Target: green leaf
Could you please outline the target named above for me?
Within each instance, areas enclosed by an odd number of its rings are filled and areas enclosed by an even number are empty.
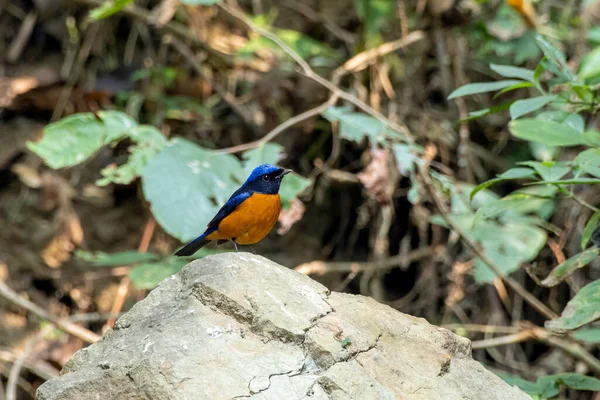
[[[600,318],[600,278],[586,285],[570,300],[559,318],[554,319],[545,323],[546,328],[555,332],[564,332],[576,329],[582,326],[592,322]]]
[[[495,99],[501,95],[508,92],[518,89],[523,88],[527,88],[532,87],[535,85],[529,82],[522,82],[517,84],[516,84],[503,89],[496,93],[493,97],[493,99]]]
[[[512,168],[499,175],[495,178],[487,181],[477,186],[471,191],[470,196],[470,201],[480,191],[489,187],[497,183],[508,180],[523,179],[537,179],[537,176],[533,170],[529,168]]]
[[[584,58],[582,62],[579,70],[578,77],[583,80],[590,79],[597,77],[600,73],[600,47],[597,48],[588,53]]]
[[[134,268],[129,271],[129,277],[136,288],[141,289],[153,289],[162,281],[172,275],[180,271],[189,261],[183,258],[174,257],[170,257],[157,262],[145,263]]]
[[[548,399],[553,398],[560,393],[560,384],[576,390],[598,391],[600,387],[600,380],[592,377],[576,373],[565,373],[543,376],[537,379],[535,383],[524,380],[516,376],[505,373],[501,373],[497,375],[510,385],[514,385],[535,398],[540,399]]]
[[[460,120],[460,122],[468,121],[480,118],[484,116],[489,115],[508,110],[511,105],[512,105],[513,101],[508,101],[510,102],[503,103],[499,105],[484,109],[470,112],[467,117]]]
[[[599,132],[595,130],[586,130],[583,134],[585,143],[589,146],[594,147],[600,147],[600,132]]]
[[[506,373],[499,373],[498,376],[511,386],[515,386],[532,396],[536,396],[538,399],[546,390],[545,386],[540,383],[536,383],[528,381],[516,376]],[[552,386],[555,392],[547,393],[551,396],[548,397],[553,397],[559,393],[559,389]]]
[[[203,5],[208,6],[216,4],[221,0],[182,0],[180,1],[184,4],[193,5]]]
[[[385,24],[393,18],[394,14],[394,8],[395,2],[387,0],[354,0],[355,11],[362,23],[362,27],[364,39],[364,44],[366,49],[372,48],[382,43],[383,41],[382,33]]]
[[[576,390],[593,391],[600,391],[600,380],[596,378],[589,376],[584,375],[577,373],[560,373],[552,375],[540,377],[537,381],[550,381],[555,382]]]
[[[548,60],[554,64],[569,80],[573,81],[577,80],[576,79],[575,75],[567,65],[565,57],[563,53],[561,52],[541,35],[536,33],[536,41],[544,54]]]
[[[403,176],[410,176],[414,173],[415,169],[415,165],[418,160],[410,146],[403,144],[394,144],[393,147],[394,155],[396,159],[396,163],[399,171]]]
[[[600,149],[588,149],[578,154],[576,158],[573,160],[573,164],[576,169],[580,172],[589,174],[595,177],[600,178]]]
[[[310,180],[299,175],[295,173],[287,174],[283,181],[280,190],[280,195],[282,203],[282,208],[288,208],[291,202],[311,184]]]
[[[465,85],[453,91],[448,97],[449,100],[459,97],[481,93],[489,92],[499,90],[518,84],[523,82],[516,80],[505,80],[501,81],[480,83],[473,83]]]
[[[595,229],[597,228],[600,221],[600,210],[596,210],[590,218],[587,223],[583,231],[581,240],[581,244],[582,250],[586,250],[585,249],[590,240]]]
[[[547,236],[545,231],[537,227],[521,223],[508,223],[504,225],[500,225],[489,221],[483,221],[475,226],[473,233],[474,239],[481,243],[485,252],[497,266],[499,266],[504,276],[508,275],[519,269],[520,265],[524,262],[532,261],[537,256],[539,252],[545,245]],[[477,282],[483,282],[490,283],[497,277],[481,259],[475,258],[475,272],[474,277]]]
[[[536,119],[521,119],[509,122],[509,130],[515,137],[526,140],[544,143],[553,146],[572,146],[579,145],[584,143],[584,139],[582,134],[568,125]]]
[[[544,181],[555,181],[559,180],[567,174],[571,169],[568,163],[562,162],[558,162],[550,161],[544,162],[526,161],[518,163],[520,165],[525,165],[534,168],[536,171]]]
[[[107,267],[122,266],[142,262],[157,260],[159,256],[153,253],[141,253],[137,251],[126,251],[114,253],[94,252],[88,252],[80,250],[76,250],[75,254],[77,258],[90,263],[97,267]]]
[[[57,169],[76,165],[84,161],[96,152],[105,142],[105,128],[102,122],[89,112],[85,114],[76,114],[65,118],[57,122],[47,125],[44,129],[44,137],[39,141],[34,143],[30,142],[27,143],[28,148],[44,160],[45,163],[53,169]]]
[[[533,260],[545,244],[547,236],[545,231],[528,223],[518,222],[508,222],[502,225],[491,220],[484,220],[474,225],[475,216],[467,214],[453,214],[449,217],[460,227],[464,230],[468,237],[481,244],[486,255],[498,266],[504,276],[516,271],[522,263]],[[481,259],[477,257],[475,261],[475,271],[474,276],[476,281],[482,283],[490,283],[497,277]],[[432,219],[432,223],[436,223],[440,220]]]
[[[552,272],[540,283],[547,287],[554,287],[574,273],[578,269],[584,267],[599,257],[600,250],[596,248],[592,248],[571,257],[552,270]]]
[[[573,333],[573,337],[577,340],[586,342],[594,344],[600,344],[600,326],[595,328],[586,328],[577,330]]]
[[[579,133],[583,134],[585,127],[585,122],[582,116],[578,114],[570,113],[563,111],[555,110],[557,111],[549,111],[540,113],[535,118],[539,120],[553,122],[566,125],[574,129]]]
[[[130,133],[130,137],[138,143],[128,148],[130,155],[127,162],[120,166],[110,165],[101,171],[103,178],[96,181],[97,186],[104,186],[111,183],[122,184],[128,184],[141,175],[143,170],[150,160],[162,150],[167,144],[167,139],[154,127],[143,125],[134,129]]]
[[[94,20],[98,20],[106,18],[120,11],[129,4],[133,2],[133,0],[106,0],[103,4],[93,9],[89,13],[89,18]]]
[[[168,233],[184,242],[191,240],[203,232],[208,223],[230,196],[246,179],[241,163],[232,155],[217,153],[203,148],[183,139],[175,138],[152,159],[144,169],[142,173],[143,192],[146,200],[150,202],[153,214],[158,222]]]
[[[378,142],[385,138],[385,127],[382,122],[366,114],[362,113],[349,112],[347,108],[343,107],[331,107],[323,113],[324,118],[331,122],[335,122],[339,121],[339,136],[345,139],[360,142],[367,136],[371,142]]]
[[[509,111],[512,120],[516,119],[522,116],[537,110],[543,107],[552,101],[557,97],[555,96],[539,96],[531,98],[528,99],[515,101],[510,107]]]
[[[91,113],[84,113],[72,115],[45,126],[43,138],[37,142],[28,142],[27,147],[44,160],[47,165],[54,169],[74,166],[84,161],[93,155],[104,145],[123,138],[139,125],[123,112],[113,111],[98,112],[98,117]]]
[[[264,163],[277,164],[284,156],[284,149],[281,145],[273,143],[265,143],[258,147],[247,151],[243,153],[242,158],[244,162],[244,172],[245,176],[249,176],[255,167]]]
[[[490,68],[497,73],[504,77],[509,78],[515,78],[525,80],[525,81],[534,82],[534,71],[532,70],[508,65],[504,65],[490,64]]]

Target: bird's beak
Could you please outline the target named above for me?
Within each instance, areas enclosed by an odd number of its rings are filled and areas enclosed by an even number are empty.
[[[280,172],[278,177],[276,178],[280,179],[284,178],[282,177],[292,172],[292,170],[288,169],[280,169]]]

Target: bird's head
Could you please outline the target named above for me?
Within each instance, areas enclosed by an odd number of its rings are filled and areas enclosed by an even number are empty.
[[[277,194],[284,176],[292,171],[288,169],[284,169],[270,164],[262,164],[254,169],[243,186],[247,189],[258,193],[267,194]]]

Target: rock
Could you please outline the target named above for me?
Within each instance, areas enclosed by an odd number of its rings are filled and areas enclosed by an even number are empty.
[[[143,300],[117,321],[114,330],[108,332],[101,341],[77,352],[66,365],[59,378],[46,382],[37,391],[37,400],[138,399],[224,399],[245,398],[257,400],[332,399],[530,399],[527,395],[506,383],[471,358],[470,341],[418,318],[406,315],[366,297],[331,292],[308,277],[274,263],[262,257],[244,253],[227,253],[194,261],[177,274],[165,280]]]

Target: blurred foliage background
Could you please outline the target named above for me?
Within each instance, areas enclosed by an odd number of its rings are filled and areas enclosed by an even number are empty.
[[[190,260],[171,257],[180,244],[199,235],[216,211],[256,165],[270,161],[295,170],[282,184],[283,210],[276,231],[251,250],[315,278],[333,290],[362,294],[471,338],[476,360],[536,398],[600,399],[600,292],[599,231],[600,135],[598,90],[600,86],[600,0],[280,0],[63,0],[0,0],[0,399],[32,398],[39,383],[57,374],[69,357],[111,327],[115,318]],[[233,249],[226,246],[204,249],[196,257]]]

